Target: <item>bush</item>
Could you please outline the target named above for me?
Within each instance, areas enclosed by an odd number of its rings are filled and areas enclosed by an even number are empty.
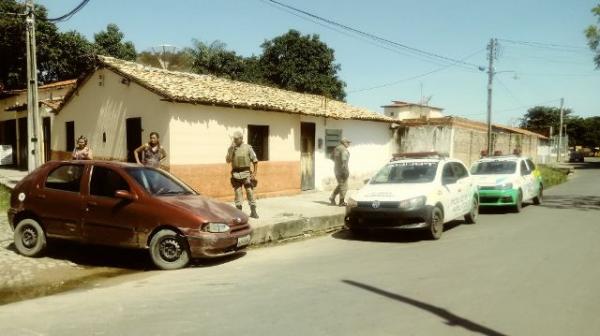
[[[543,181],[544,187],[547,188],[563,183],[567,180],[567,176],[569,172],[569,168],[558,168],[545,165],[539,165],[538,167],[541,173]]]

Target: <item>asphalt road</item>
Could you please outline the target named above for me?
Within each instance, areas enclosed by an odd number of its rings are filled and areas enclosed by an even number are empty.
[[[153,272],[122,277],[100,286],[12,304],[0,306],[0,335],[366,335],[600,335],[600,329],[600,200],[600,163],[582,165],[570,182],[547,191],[545,206],[526,206],[521,214],[494,212],[480,216],[479,224],[467,225],[457,223],[447,230],[440,241],[421,240],[420,235],[386,234],[355,241],[345,232],[281,246],[252,250],[245,256],[225,262],[168,272]]]

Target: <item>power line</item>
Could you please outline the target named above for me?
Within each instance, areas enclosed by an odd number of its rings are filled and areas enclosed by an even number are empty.
[[[450,64],[431,70],[427,72],[409,77],[394,81],[378,85],[356,90],[348,91],[348,95],[349,94],[367,91],[392,86],[404,82],[416,79],[430,75],[434,73],[442,71],[456,65],[454,62],[454,64]],[[485,49],[481,49],[461,59],[465,60],[478,54]]]
[[[67,13],[61,16],[56,18],[49,19],[46,21],[53,22],[63,22],[68,20],[73,17],[73,16],[87,5],[90,0],[84,0],[80,3],[73,9]]]
[[[553,100],[549,100],[536,103],[527,105],[518,106],[510,108],[500,110],[496,110],[493,112],[497,113],[504,112],[508,112],[518,110],[525,108],[529,108],[554,102],[560,101],[560,99],[551,99]],[[463,114],[460,116],[475,116],[484,115],[488,112],[480,112],[482,113],[467,114]]]
[[[566,45],[562,44],[550,43],[539,42],[529,41],[524,41],[505,39],[498,39],[500,41],[529,47],[546,49],[551,50],[572,52],[585,51],[589,51],[589,48],[580,46]]]
[[[375,35],[340,23],[317,15],[292,6],[280,2],[275,0],[264,0],[281,8],[282,7],[312,18],[340,28],[365,37],[381,43],[387,44],[407,51],[412,53],[416,56],[424,57],[430,59],[441,60],[445,62],[449,62],[479,69],[481,66],[463,61],[431,52],[416,48]]]

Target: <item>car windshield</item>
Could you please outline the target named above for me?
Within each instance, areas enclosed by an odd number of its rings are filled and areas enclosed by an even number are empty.
[[[132,177],[148,192],[153,195],[188,195],[195,194],[197,193],[173,176],[157,169],[146,167],[140,167],[138,168],[127,168],[126,171]]]
[[[371,180],[370,184],[384,184],[407,183],[427,183],[433,181],[436,175],[438,164],[437,162],[396,162],[398,163],[389,164],[380,170]]]
[[[517,165],[516,166],[516,161],[483,161],[474,164],[470,172],[474,175],[499,174],[511,174],[515,173]]]

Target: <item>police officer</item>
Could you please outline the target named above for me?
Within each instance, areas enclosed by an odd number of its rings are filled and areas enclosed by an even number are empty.
[[[352,142],[345,138],[342,138],[339,145],[333,150],[334,171],[338,185],[337,185],[329,199],[331,204],[334,205],[336,204],[336,197],[339,193],[339,206],[346,206],[345,197],[348,187],[347,181],[349,176],[349,171],[348,164],[350,155],[348,148]]]
[[[235,193],[235,207],[242,211],[243,192],[241,187],[245,188],[247,197],[251,210],[250,218],[259,218],[256,209],[256,203],[253,192],[255,177],[256,177],[258,162],[256,154],[250,145],[243,143],[243,136],[241,132],[235,132],[233,136],[233,143],[229,148],[226,158],[226,162],[231,164],[232,168],[231,175],[231,183]]]

